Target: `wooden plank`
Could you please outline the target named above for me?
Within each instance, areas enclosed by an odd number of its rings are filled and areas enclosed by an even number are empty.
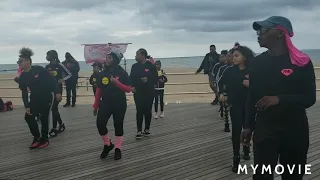
[[[29,150],[28,146],[31,140],[29,131],[24,120],[24,107],[18,107],[14,111],[0,114],[0,142],[1,146],[0,153],[0,179],[66,179],[85,179],[139,180],[148,179],[212,179],[229,180],[252,179],[251,175],[237,174],[231,172],[232,155],[231,134],[223,132],[224,122],[218,116],[218,106],[193,103],[195,104],[173,104],[165,107],[166,118],[153,120],[151,128],[152,136],[139,141],[135,140],[136,127],[135,116],[135,106],[129,105],[124,124],[125,135],[123,145],[123,160],[113,161],[113,151],[106,160],[100,160],[99,156],[103,147],[96,126],[91,106],[87,105],[79,105],[74,108],[59,108],[63,119],[67,127],[66,131],[57,137],[50,140],[50,146],[42,150]],[[318,137],[320,126],[319,118],[320,112],[320,105],[318,104],[308,110],[310,129],[310,144],[308,160],[312,165],[313,175],[306,175],[304,179],[314,179],[319,178],[320,141]],[[112,137],[114,132],[112,118],[107,126]],[[242,161],[242,164],[248,164],[252,161]]]

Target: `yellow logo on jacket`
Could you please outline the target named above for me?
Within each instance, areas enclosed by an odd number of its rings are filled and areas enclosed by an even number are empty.
[[[158,76],[162,76],[163,75],[162,71],[158,71]]]
[[[53,77],[54,75],[54,77],[57,76],[58,72],[57,74],[57,71],[50,71]]]
[[[102,84],[107,85],[109,83],[109,79],[107,77],[103,77],[102,80]]]
[[[96,82],[96,78],[91,79],[94,81],[92,82]]]

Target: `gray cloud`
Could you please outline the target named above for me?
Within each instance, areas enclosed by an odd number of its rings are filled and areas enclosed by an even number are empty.
[[[63,1],[43,0],[0,0],[2,22],[0,30],[0,51],[8,57],[0,57],[0,63],[17,52],[21,45],[29,45],[35,48],[39,55],[43,60],[43,54],[49,47],[64,51],[71,51],[79,57],[83,57],[81,43],[130,42],[134,43],[128,51],[128,55],[133,58],[135,50],[141,47],[148,47],[149,51],[158,56],[171,56],[200,55],[206,52],[208,45],[213,43],[222,49],[231,47],[234,41],[239,41],[254,47],[254,49],[261,49],[257,46],[255,33],[252,29],[252,21],[261,20],[273,15],[282,15],[291,19],[296,33],[294,41],[304,48],[314,47],[318,44],[312,41],[314,36],[320,36],[318,32],[314,31],[310,32],[310,29],[318,29],[320,14],[320,0],[314,0],[227,0],[223,1],[205,0],[164,0],[160,1],[134,0],[67,0]]]

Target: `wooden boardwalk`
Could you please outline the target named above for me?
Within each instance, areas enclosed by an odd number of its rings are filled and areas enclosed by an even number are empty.
[[[42,150],[29,150],[28,146],[32,140],[27,125],[23,119],[24,108],[18,108],[11,112],[0,113],[0,179],[11,180],[15,179],[20,180],[28,179],[37,180],[49,180],[53,179],[66,180],[76,179],[91,180],[185,180],[197,179],[202,180],[236,180],[251,179],[251,174],[235,174],[231,172],[232,153],[231,134],[223,132],[223,122],[218,116],[218,106],[213,106],[206,104],[169,104],[165,110],[166,114],[164,119],[153,120],[151,125],[152,137],[135,140],[136,126],[134,105],[129,105],[125,123],[125,133],[123,145],[123,160],[113,161],[113,150],[107,159],[101,160],[99,156],[103,147],[101,140],[96,128],[95,119],[92,115],[92,108],[88,105],[79,105],[74,108],[59,108],[67,128],[65,132],[50,141],[50,146]],[[320,140],[319,136],[320,122],[320,105],[316,105],[308,110],[310,127],[310,143],[308,163],[312,164],[312,175],[306,175],[304,179],[320,179]],[[113,125],[111,120],[108,125],[110,132],[113,136]],[[252,160],[241,163],[252,164]]]

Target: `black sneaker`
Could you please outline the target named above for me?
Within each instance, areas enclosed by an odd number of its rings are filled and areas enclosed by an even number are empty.
[[[230,132],[230,128],[228,123],[225,123],[225,126],[224,131],[226,132]]]
[[[240,162],[240,157],[238,156],[234,156],[233,159],[232,171],[236,173],[237,173]]]
[[[67,103],[63,105],[63,107],[67,107],[70,106],[70,103]]]
[[[60,125],[58,129],[58,133],[60,133],[64,131],[66,129],[64,123]]]
[[[136,139],[141,139],[142,137],[142,132],[140,131],[138,131],[136,137]]]
[[[75,107],[75,103],[72,103],[72,107]]]
[[[109,145],[104,145],[104,148],[102,154],[101,152],[100,158],[103,159],[107,157],[109,153],[114,147],[114,146],[110,141],[110,145],[108,146]]]
[[[147,130],[144,130],[143,135],[147,137],[151,135],[149,134],[151,134],[149,129],[145,129]]]
[[[52,129],[49,133],[50,137],[56,137],[58,134],[58,130],[54,129]]]
[[[40,139],[35,137],[30,146],[29,147],[30,149],[34,149],[40,146]]]
[[[122,158],[121,154],[121,150],[118,148],[115,149],[114,160],[120,160]]]

